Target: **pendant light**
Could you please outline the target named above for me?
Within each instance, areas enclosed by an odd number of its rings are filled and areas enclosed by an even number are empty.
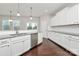
[[[10,17],[9,22],[10,22],[14,21],[12,19],[12,11],[10,11]]]
[[[19,8],[19,4],[18,2],[17,14],[17,16],[21,16],[19,11],[20,9]]]
[[[31,14],[30,19],[32,20],[33,19],[32,16],[32,7],[30,7],[31,11]]]

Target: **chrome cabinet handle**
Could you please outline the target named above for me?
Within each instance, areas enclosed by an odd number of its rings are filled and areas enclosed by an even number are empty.
[[[24,41],[14,42],[13,44],[19,43],[20,42],[24,42],[25,40]]]

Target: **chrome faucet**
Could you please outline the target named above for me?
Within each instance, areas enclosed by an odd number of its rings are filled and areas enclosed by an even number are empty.
[[[16,34],[19,34],[18,29],[19,31],[19,27],[15,27]]]

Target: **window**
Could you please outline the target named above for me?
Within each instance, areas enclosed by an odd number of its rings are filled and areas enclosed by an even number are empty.
[[[27,25],[27,30],[36,30],[37,28],[37,23],[27,23],[26,27]]]
[[[2,23],[2,30],[10,30],[10,24],[8,20],[3,20]]]
[[[19,30],[20,26],[20,21],[18,20],[13,20],[13,29],[15,30]]]
[[[6,20],[2,20],[2,30],[19,30],[20,26],[20,21],[18,20],[13,20],[12,22],[8,22],[10,21],[8,20],[4,19]]]

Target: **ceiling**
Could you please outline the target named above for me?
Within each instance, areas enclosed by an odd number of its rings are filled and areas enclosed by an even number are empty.
[[[32,6],[32,16],[37,17],[38,17],[48,14],[54,14],[61,9],[68,5],[67,3],[19,3],[19,9],[21,16],[30,16],[31,14],[30,6],[31,8]],[[17,13],[18,3],[0,3],[0,15],[10,15],[10,9],[12,11],[12,15],[15,16],[16,16]]]

